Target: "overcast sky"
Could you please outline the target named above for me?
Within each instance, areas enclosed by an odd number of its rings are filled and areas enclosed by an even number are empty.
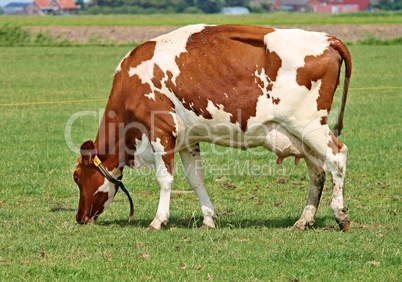
[[[0,0],[0,6],[4,6],[11,2],[29,3],[33,1],[31,0]],[[85,2],[87,2],[90,0],[85,0]]]
[[[32,1],[28,0],[0,0],[0,6],[4,6],[11,2],[19,2],[28,3]]]

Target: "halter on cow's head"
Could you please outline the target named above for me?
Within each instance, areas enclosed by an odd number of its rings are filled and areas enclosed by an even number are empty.
[[[78,185],[80,191],[80,195],[78,211],[76,217],[78,223],[86,224],[91,222],[95,222],[101,213],[109,206],[118,190],[119,186],[125,193],[130,201],[130,221],[133,217],[134,209],[131,197],[121,181],[122,175],[122,168],[116,168],[112,171],[108,171],[106,167],[102,165],[102,156],[98,156],[94,143],[91,141],[87,141],[82,144],[80,151],[81,155],[78,159],[78,164],[73,175],[75,183]]]

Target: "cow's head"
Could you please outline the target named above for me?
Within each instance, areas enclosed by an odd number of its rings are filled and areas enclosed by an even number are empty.
[[[80,192],[78,211],[76,217],[77,222],[85,224],[96,221],[99,216],[109,205],[112,201],[118,189],[118,185],[114,184],[105,178],[98,167],[95,164],[99,158],[94,143],[91,141],[87,141],[82,144],[80,151],[81,155],[78,159],[78,164],[73,175],[75,183],[78,185]],[[120,169],[116,169],[112,172],[108,172],[116,178],[122,175]]]

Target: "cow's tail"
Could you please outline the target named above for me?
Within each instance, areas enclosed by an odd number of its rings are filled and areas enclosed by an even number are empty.
[[[338,51],[342,59],[345,63],[345,75],[343,87],[343,91],[342,100],[339,111],[338,115],[338,119],[334,127],[333,132],[335,136],[340,136],[343,128],[343,120],[346,103],[349,85],[352,71],[352,63],[351,56],[349,51],[342,41],[338,39],[331,41],[331,47]]]

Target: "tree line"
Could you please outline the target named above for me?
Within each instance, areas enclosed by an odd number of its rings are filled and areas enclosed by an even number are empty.
[[[165,13],[219,13],[223,7],[231,7],[235,6],[246,7],[252,12],[268,12],[271,4],[265,3],[258,7],[250,6],[250,0],[92,0],[87,3],[82,0],[75,0],[76,4],[80,6],[83,12],[93,14],[142,14]],[[402,10],[402,0],[378,0],[379,1],[370,7],[381,9],[379,10]]]
[[[77,0],[76,4],[83,8],[84,11],[93,14],[97,14],[101,13],[106,14],[114,13],[121,14],[141,14],[164,13],[219,13],[223,7],[231,7],[235,6],[246,7],[253,12],[263,12],[269,10],[269,5],[263,5],[260,7],[250,7],[250,0],[92,0],[88,3],[85,3],[84,0]]]
[[[380,0],[373,6],[376,8],[378,8],[382,10],[402,10],[402,0]]]

